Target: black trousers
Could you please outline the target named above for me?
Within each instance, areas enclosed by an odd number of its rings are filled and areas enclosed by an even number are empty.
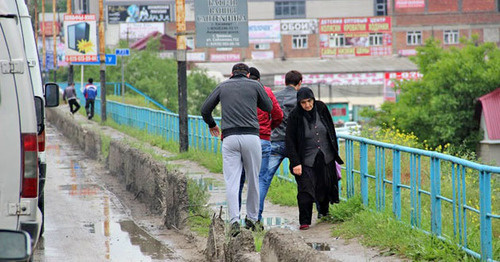
[[[313,204],[316,203],[319,215],[327,215],[329,211],[329,203],[339,203],[338,190],[338,181],[336,177],[336,172],[333,160],[332,163],[325,164],[323,155],[321,152],[317,154],[313,167],[302,166],[302,176],[295,176],[298,188],[298,192],[297,196],[299,211],[299,219],[300,225],[310,225],[312,218]]]
[[[79,110],[80,109],[80,105],[77,100],[78,99],[69,99],[68,102],[70,108],[70,112],[73,114]]]
[[[93,99],[86,99],[86,103],[85,107],[88,118],[88,119],[92,119],[94,115],[94,108],[95,100]],[[90,110],[89,112],[89,108],[90,106]]]

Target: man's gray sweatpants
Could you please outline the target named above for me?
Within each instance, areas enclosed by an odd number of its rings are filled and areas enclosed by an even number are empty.
[[[259,173],[261,165],[262,156],[260,140],[259,136],[255,135],[231,135],[224,138],[222,145],[223,167],[223,172],[226,185],[226,193],[229,212],[229,217],[231,224],[239,220],[239,194],[240,180],[243,167],[244,168],[248,184],[247,203],[246,201],[247,213],[247,217],[253,221],[257,221],[259,208]]]

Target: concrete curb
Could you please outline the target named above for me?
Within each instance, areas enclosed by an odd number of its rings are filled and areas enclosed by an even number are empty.
[[[157,214],[162,214],[164,217],[164,223],[167,228],[172,228],[183,229],[186,225],[186,219],[188,216],[188,207],[187,178],[184,174],[175,170],[168,170],[164,162],[156,160],[149,154],[141,151],[120,140],[112,139],[110,143],[109,154],[105,160],[101,150],[102,145],[101,133],[91,129],[91,123],[85,126],[78,123],[75,118],[66,113],[62,109],[56,108],[51,109],[47,109],[47,120],[53,124],[67,137],[76,142],[87,155],[93,159],[103,159],[112,174],[119,177],[120,181],[125,185],[126,189],[136,195],[137,199],[146,204],[151,212]]]

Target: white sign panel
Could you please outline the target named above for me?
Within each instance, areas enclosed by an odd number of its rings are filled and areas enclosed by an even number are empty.
[[[120,39],[139,39],[144,37],[153,32],[157,31],[161,34],[164,34],[164,24],[162,23],[121,23],[120,26]]]
[[[318,83],[334,85],[334,86],[349,85],[384,85],[384,73],[348,73],[344,74],[303,74],[303,84],[318,84]],[[275,75],[274,80],[274,85],[285,85],[285,75]]]
[[[281,34],[286,35],[309,34],[316,34],[318,30],[318,21],[315,19],[294,19],[292,20],[281,20]]]
[[[92,62],[97,61],[97,55],[98,51],[97,46],[96,21],[96,14],[64,14],[64,28],[66,33],[65,50],[65,60],[68,62]]]
[[[187,61],[206,61],[206,54],[203,52],[194,52],[192,53],[188,52],[186,57]]]
[[[249,39],[249,43],[279,43],[281,40],[280,21],[276,20],[272,21],[248,21]]]
[[[274,57],[274,52],[272,51],[252,51],[251,55],[253,60],[258,60],[273,59]]]

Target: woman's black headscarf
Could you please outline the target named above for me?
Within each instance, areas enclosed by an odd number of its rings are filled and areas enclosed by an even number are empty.
[[[309,123],[309,128],[313,128],[312,127],[316,122],[316,113],[317,109],[316,109],[314,93],[313,92],[310,88],[306,87],[301,87],[303,88],[300,88],[297,94],[297,105],[299,112],[301,112]],[[308,111],[304,110],[300,104],[300,101],[304,99],[309,99],[307,98],[312,98],[314,102],[312,110]]]

